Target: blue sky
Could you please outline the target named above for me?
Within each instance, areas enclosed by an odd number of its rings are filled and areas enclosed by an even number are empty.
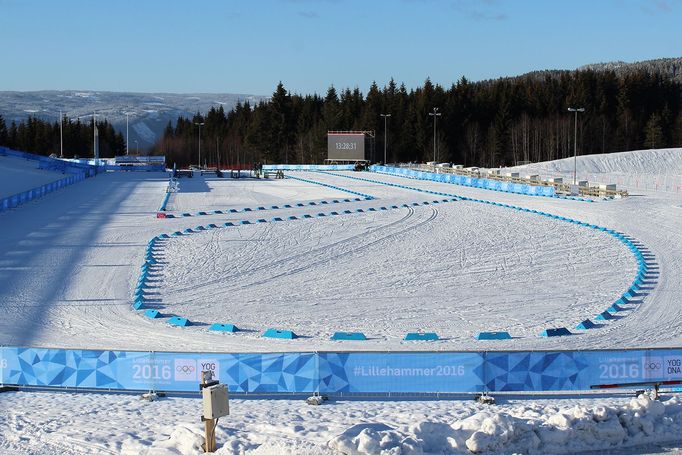
[[[298,93],[324,93],[331,83],[340,88],[358,86],[364,93],[374,79],[381,87],[392,77],[410,87],[420,86],[426,78],[446,86],[464,76],[473,81],[545,69],[572,69],[584,64],[615,60],[634,61],[682,55],[682,0],[237,0],[108,0],[0,0],[0,90],[39,90],[46,89],[157,92],[216,92],[269,95],[280,79],[288,90]]]

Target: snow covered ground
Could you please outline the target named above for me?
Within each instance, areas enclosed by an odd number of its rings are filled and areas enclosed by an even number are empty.
[[[530,399],[516,396],[500,396],[496,406],[481,405],[466,397],[453,401],[352,401],[332,402],[319,406],[309,406],[301,399],[231,399],[230,415],[220,419],[216,433],[219,454],[296,455],[346,454],[421,455],[482,453],[487,454],[570,454],[574,453],[627,454],[677,453],[682,439],[682,398],[666,396],[661,403],[646,397],[603,395],[581,398],[561,396]],[[204,440],[200,398],[163,398],[150,403],[132,395],[115,395],[31,392],[2,393],[0,404],[0,452],[6,455],[33,453],[49,455],[76,454],[199,454]]]
[[[644,301],[605,326],[567,339],[538,338],[539,331],[552,326],[571,326],[606,309],[625,290],[635,274],[635,261],[627,249],[610,237],[597,232],[532,214],[466,200],[404,208],[400,204],[437,200],[435,195],[354,179],[359,173],[299,173],[295,176],[371,195],[375,200],[322,205],[320,200],[349,197],[343,191],[294,179],[259,181],[202,178],[183,179],[168,208],[176,212],[266,206],[289,202],[292,208],[158,220],[155,216],[168,182],[165,174],[108,173],[65,189],[28,206],[0,215],[4,233],[0,241],[0,343],[7,345],[140,350],[254,351],[444,349],[608,348],[612,347],[677,346],[682,338],[682,308],[678,306],[682,248],[682,196],[663,192],[641,192],[623,200],[593,203],[524,196],[376,174],[360,174],[378,182],[406,184],[422,189],[518,205],[617,229],[642,241],[655,255],[662,274]],[[216,229],[164,241],[162,273],[151,296],[159,308],[203,323],[229,322],[247,330],[233,335],[210,333],[204,324],[182,329],[143,316],[129,307],[148,238],[199,225],[276,217],[288,221]],[[421,329],[437,332],[446,339],[433,343],[403,343],[404,333]],[[501,342],[474,342],[471,337],[482,330],[507,330],[516,338]],[[300,340],[265,340],[258,335],[271,326],[297,331]],[[331,342],[327,337],[336,330],[367,332],[368,342]],[[286,218],[335,210],[341,215],[290,221]],[[396,205],[400,208],[383,211],[346,214],[342,211]],[[315,206],[296,207],[293,203],[317,201]]]
[[[0,156],[0,198],[2,198],[35,188],[47,183],[55,181],[65,177],[65,175],[60,172],[38,169],[38,161],[28,160],[6,156]]]
[[[593,203],[524,196],[368,173],[299,173],[295,176],[371,195],[377,199],[323,204],[323,200],[349,198],[347,192],[298,180],[238,181],[205,178],[181,180],[181,191],[172,197],[168,209],[175,213],[289,204],[292,208],[164,219],[154,217],[167,187],[167,174],[110,173],[87,180],[0,215],[0,344],[14,346],[234,352],[379,349],[555,349],[681,346],[682,196],[678,192],[630,189],[630,198]],[[682,445],[682,401],[675,397],[662,403],[606,395],[590,398],[501,398],[501,406],[486,408],[466,398],[454,401],[343,401],[317,407],[306,406],[302,400],[232,400],[232,415],[222,420],[217,434],[221,453],[291,454],[356,453],[566,453],[610,448],[620,454],[669,452]],[[198,399],[172,398],[149,403],[127,395],[7,392],[0,395],[0,453],[197,453],[201,438]],[[402,208],[403,203],[431,201],[441,197],[375,182],[407,184],[417,188],[522,206],[613,228],[637,238],[654,253],[661,272],[657,282],[642,303],[600,328],[567,338],[547,339],[536,336],[541,329],[556,325],[572,325],[605,309],[627,286],[635,272],[635,260],[621,244],[600,233],[528,213],[462,200]],[[160,273],[153,296],[158,307],[203,322],[232,322],[248,330],[233,335],[209,333],[203,324],[183,329],[146,318],[129,306],[147,241],[153,236],[200,225],[275,217],[286,221],[216,229],[164,241]],[[647,155],[648,164],[615,156],[579,157],[579,167],[601,166],[603,181],[623,173],[654,175],[646,170],[670,168],[678,150]],[[433,343],[407,343],[400,340],[405,331],[421,329],[440,332],[446,339]],[[268,326],[294,329],[304,337],[296,340],[267,340],[258,336]],[[472,335],[483,330],[508,330],[518,338],[501,342],[474,342]],[[334,330],[362,330],[372,339],[365,342],[328,342]],[[341,215],[289,221],[288,217],[332,211]],[[398,205],[397,209],[369,212],[367,208]],[[359,175],[377,182],[355,180]]]
[[[596,183],[614,183],[631,191],[644,190],[664,191],[678,194],[682,194],[682,149],[662,149],[589,155],[578,157],[576,170],[577,180],[586,180]],[[539,174],[544,177],[562,177],[572,182],[574,167],[573,157],[559,160],[537,163],[510,168],[523,174]]]

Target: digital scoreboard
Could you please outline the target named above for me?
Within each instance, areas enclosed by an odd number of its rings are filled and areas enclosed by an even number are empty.
[[[365,160],[365,133],[330,133],[328,135],[328,160],[342,160],[346,161]]]

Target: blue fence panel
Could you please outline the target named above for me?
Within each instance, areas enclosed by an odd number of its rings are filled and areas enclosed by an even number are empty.
[[[320,364],[319,371],[321,387],[320,392],[329,394],[340,393],[421,393],[474,392],[481,391],[483,386],[483,355],[476,353],[431,353],[427,352],[401,353],[320,353]]]

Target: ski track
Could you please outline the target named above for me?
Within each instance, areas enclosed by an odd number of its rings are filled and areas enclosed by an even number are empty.
[[[129,307],[147,239],[200,224],[259,219],[264,213],[255,212],[160,220],[153,218],[167,184],[167,174],[103,174],[1,215],[4,235],[0,241],[0,343],[8,345],[117,349],[240,351],[403,349],[528,349],[675,346],[682,340],[679,304],[682,249],[682,214],[679,196],[644,192],[623,200],[594,204],[517,195],[377,174],[360,174],[374,180],[528,207],[616,229],[637,238],[654,253],[661,269],[657,284],[640,306],[601,328],[562,340],[537,338],[539,330],[555,325],[572,325],[605,309],[630,283],[636,264],[628,251],[608,236],[534,215],[462,200],[429,206],[218,229],[167,240],[161,249],[162,263],[152,293],[159,306],[205,322],[232,322],[251,331],[234,335],[209,333],[204,327],[176,328],[143,317]],[[195,211],[348,197],[336,190],[289,179],[273,181],[196,180],[170,200],[174,210]],[[278,217],[429,201],[439,196],[320,173],[299,172],[300,177],[376,196],[377,200],[281,209]],[[448,339],[435,343],[405,343],[401,339],[405,332],[423,328],[442,332]],[[298,329],[305,338],[291,341],[263,340],[258,334],[269,326]],[[504,342],[474,342],[470,337],[480,330],[506,330],[521,338]],[[335,330],[361,330],[373,339],[366,342],[333,343],[326,338]]]

